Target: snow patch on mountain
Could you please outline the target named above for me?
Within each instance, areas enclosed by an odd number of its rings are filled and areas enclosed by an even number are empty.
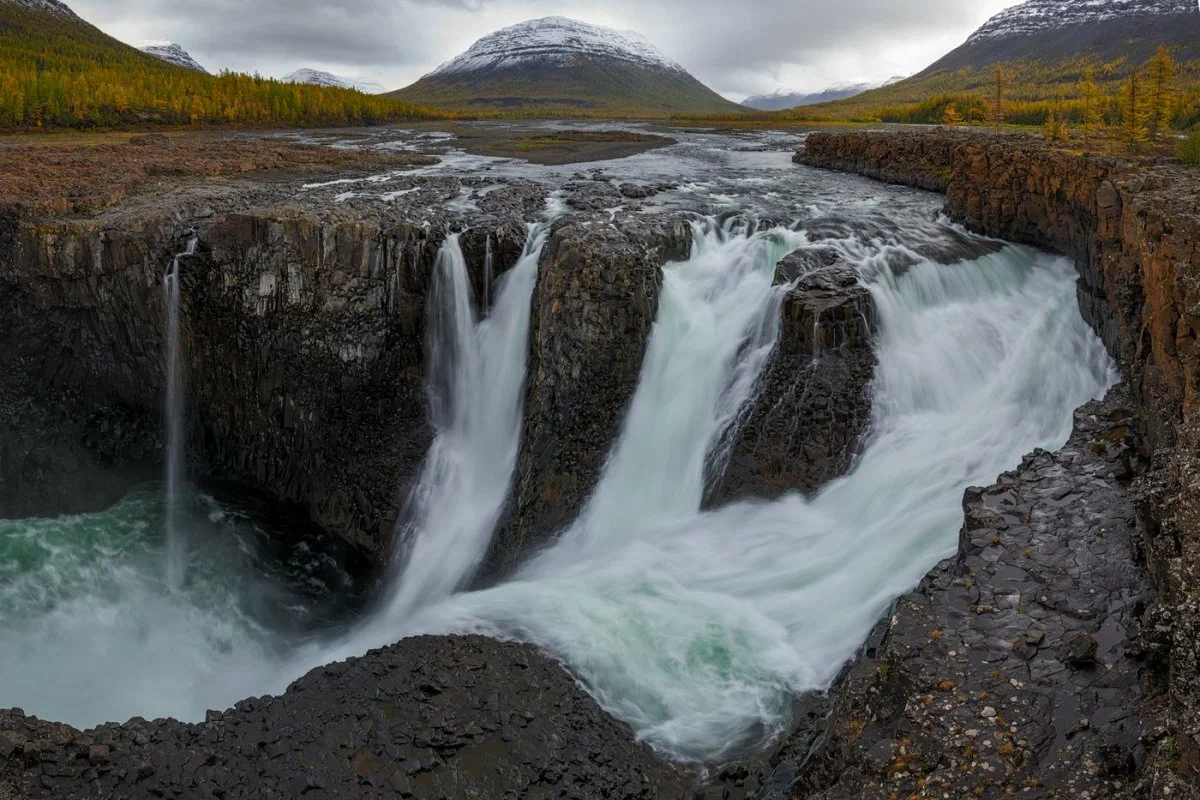
[[[282,81],[286,83],[297,83],[348,89],[354,89],[367,94],[379,94],[385,92],[386,88],[378,83],[367,81],[359,81],[327,72],[305,68],[295,71],[283,77]]]
[[[1078,24],[1098,22],[1121,18],[1183,14],[1200,14],[1197,0],[1029,0],[995,15],[968,39],[968,43],[1033,34]]]
[[[206,69],[201,65],[179,44],[166,40],[148,40],[137,43],[133,46],[146,53],[154,56],[174,65],[203,73],[207,73]]]
[[[450,75],[532,64],[567,66],[581,59],[615,62],[653,69],[684,72],[684,68],[666,56],[640,34],[593,25],[562,17],[547,17],[524,22],[499,30],[480,39],[462,54],[438,67],[430,75]]]
[[[5,3],[57,14],[75,19],[79,19],[75,13],[65,4],[56,0],[0,0],[0,3]]]

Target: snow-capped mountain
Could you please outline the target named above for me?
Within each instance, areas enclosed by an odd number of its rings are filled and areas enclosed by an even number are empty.
[[[166,40],[150,40],[136,43],[135,46],[140,50],[177,66],[200,72],[207,73],[206,69],[202,66],[180,45]]]
[[[449,108],[490,108],[544,112],[593,110],[634,115],[663,116],[679,112],[735,112],[744,109],[715,93],[637,33],[598,26],[560,17],[545,17],[505,28],[485,37],[414,84],[388,96],[424,105]]]
[[[1197,13],[1200,8],[1195,0],[1029,0],[1005,10],[994,16],[968,39],[968,43],[992,39],[1026,35],[1073,25],[1139,17]]]
[[[593,25],[566,18],[553,16],[523,22],[497,31],[480,39],[465,52],[438,67],[431,75],[448,75],[517,66],[530,63],[566,66],[579,59],[592,59],[656,69],[684,72],[684,68],[664,55],[652,44],[638,33]]]
[[[338,88],[353,89],[369,94],[378,94],[386,91],[385,87],[377,83],[368,81],[358,81],[331,73],[312,69],[304,68],[295,71],[283,77],[282,81],[286,83],[301,83]]]
[[[903,79],[902,77],[895,77],[881,83],[846,83],[836,84],[820,92],[808,93],[780,89],[773,93],[752,96],[743,101],[742,105],[761,111],[776,111],[845,99],[856,96],[870,90],[885,86]]]
[[[0,0],[0,3],[6,3],[25,7],[41,11],[44,11],[78,19],[77,15],[65,4],[56,0]]]
[[[1118,61],[1131,67],[1144,63],[1160,45],[1170,46],[1181,61],[1200,57],[1200,6],[1196,0],[1027,0],[992,17],[961,46],[944,57],[922,73],[950,72],[965,68],[980,69],[996,63],[1030,61],[1050,64],[1078,58]]]

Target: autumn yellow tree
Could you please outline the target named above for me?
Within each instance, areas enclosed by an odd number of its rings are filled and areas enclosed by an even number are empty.
[[[1143,79],[1140,71],[1136,69],[1131,74],[1123,91],[1122,106],[1122,123],[1121,127],[1122,139],[1131,152],[1139,152],[1149,136],[1148,120],[1150,109]]]
[[[997,64],[994,69],[993,77],[991,118],[993,125],[997,131],[1003,128],[1004,122],[1004,92],[1013,79],[1011,72],[1002,64]]]
[[[1082,105],[1081,112],[1081,128],[1083,135],[1085,149],[1090,149],[1091,137],[1094,130],[1098,130],[1102,126],[1103,120],[1101,105],[1102,98],[1100,88],[1095,79],[1095,71],[1093,67],[1088,67],[1079,86],[1079,93]]]
[[[958,126],[964,124],[964,120],[962,116],[957,110],[954,103],[948,103],[944,109],[942,117],[942,124],[949,126]]]
[[[1149,133],[1152,138],[1159,138],[1164,132],[1169,131],[1173,120],[1175,103],[1177,66],[1167,46],[1160,46],[1148,65],[1149,101]]]

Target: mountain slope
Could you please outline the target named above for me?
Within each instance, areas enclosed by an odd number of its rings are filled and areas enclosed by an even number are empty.
[[[1177,120],[1190,125],[1192,103],[1200,103],[1200,8],[1195,0],[1029,0],[995,15],[960,46],[914,77],[845,100],[808,108],[808,113],[829,118],[880,119],[893,122],[940,123],[945,107],[952,102],[958,113],[973,123],[987,120],[996,64],[1004,64],[1012,77],[1005,92],[1007,121],[1039,125],[1051,108],[1064,99],[1069,106],[1087,69],[1092,67],[1103,93],[1112,96],[1110,107],[1120,107],[1115,97],[1122,83],[1135,68],[1141,68],[1161,45],[1169,46],[1180,65]]]
[[[658,116],[679,112],[733,112],[742,108],[712,91],[636,33],[618,31],[556,16],[528,21],[490,34],[412,85],[387,95],[424,105],[474,109],[486,108],[533,112],[623,113]]]
[[[331,73],[307,68],[302,68],[284,76],[281,80],[285,83],[297,83],[356,90],[368,94],[380,94],[386,91],[382,85],[368,81],[358,81]]]
[[[134,45],[143,52],[156,57],[173,65],[203,73],[207,73],[206,69],[202,66],[181,46],[173,42],[161,40],[139,42]]]
[[[0,0],[0,6],[4,5],[19,6],[26,8],[55,14],[72,19],[79,19],[71,9],[65,4],[56,0]]]
[[[214,76],[171,64],[116,40],[76,16],[67,6],[54,0],[0,0],[0,129],[37,129],[167,125],[323,125],[372,124],[416,118],[445,118],[442,113],[341,89],[290,85],[257,77],[233,74]]]
[[[978,69],[997,63],[1024,59],[1051,62],[1087,56],[1104,61],[1123,58],[1139,63],[1148,59],[1159,45],[1165,44],[1176,49],[1176,57],[1185,60],[1200,57],[1200,8],[1195,0],[1029,0],[995,15],[959,47],[929,67],[921,75],[970,67]]]

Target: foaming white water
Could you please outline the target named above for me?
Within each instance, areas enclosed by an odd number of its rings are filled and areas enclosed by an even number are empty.
[[[248,598],[271,590],[242,567],[232,526],[215,532],[181,508],[178,524],[191,529],[189,537],[205,534],[205,546],[194,548],[185,587],[168,588],[161,568],[167,551],[161,535],[163,522],[161,497],[155,492],[141,490],[106,512],[53,519],[0,521],[0,707],[19,706],[31,714],[84,727],[139,715],[149,718],[172,716],[186,720],[202,719],[207,708],[223,708],[241,698],[225,681],[231,652],[239,658],[265,663],[273,648],[270,635],[245,610]]]
[[[166,435],[165,500],[167,550],[166,569],[168,585],[173,591],[181,588],[186,576],[186,546],[178,521],[178,509],[184,472],[184,426],[183,415],[184,391],[180,351],[181,347],[180,321],[181,297],[180,265],[183,258],[194,255],[199,238],[192,235],[184,252],[175,256],[163,279],[166,338],[166,378],[165,407]]]
[[[1110,360],[1077,311],[1073,272],[1067,262],[1018,247],[949,267],[924,261],[902,271],[890,270],[881,258],[862,260],[881,317],[872,438],[853,471],[810,500],[795,495],[770,503],[743,503],[701,514],[693,453],[698,446],[712,451],[714,425],[696,425],[689,440],[672,417],[672,403],[688,406],[680,375],[702,385],[721,372],[728,386],[735,372],[716,339],[710,351],[694,345],[694,326],[658,324],[630,421],[595,496],[578,524],[505,586],[456,596],[420,611],[406,632],[474,632],[535,642],[562,658],[608,711],[630,723],[647,741],[681,759],[717,760],[786,730],[794,693],[826,688],[892,600],[956,548],[964,488],[988,483],[1035,447],[1059,448],[1069,435],[1074,408],[1102,394],[1114,378]],[[706,269],[694,266],[708,257],[702,246],[688,266],[671,267],[681,285],[666,284],[660,322],[687,309],[694,318],[741,282],[713,283]],[[689,369],[655,367],[676,358],[687,362]],[[708,391],[710,421],[722,404]],[[725,261],[731,275],[742,273],[737,257]],[[637,513],[614,501],[624,496]],[[680,446],[674,455],[655,451]]]
[[[725,456],[727,442],[743,410],[753,400],[758,380],[778,339],[780,306],[787,287],[774,285],[776,265],[783,256],[806,243],[805,236],[783,228],[757,233],[738,220],[693,225],[693,246],[690,259],[664,267],[659,307],[637,389],[618,443],[607,464],[598,487],[577,522],[561,540],[554,556],[559,562],[568,548],[583,558],[588,550],[613,548],[642,529],[651,528],[694,513],[702,502],[709,461]]]
[[[481,319],[474,306],[472,286],[457,235],[450,236],[443,245],[435,266],[430,334],[430,395],[435,437],[410,503],[411,511],[397,537],[401,546],[385,615],[402,619],[417,608],[447,597],[471,579],[482,560],[509,490],[519,448],[532,299],[540,255],[549,232],[549,223],[530,224],[524,251],[515,266],[498,280],[496,306]],[[490,285],[490,241],[484,283]]]

